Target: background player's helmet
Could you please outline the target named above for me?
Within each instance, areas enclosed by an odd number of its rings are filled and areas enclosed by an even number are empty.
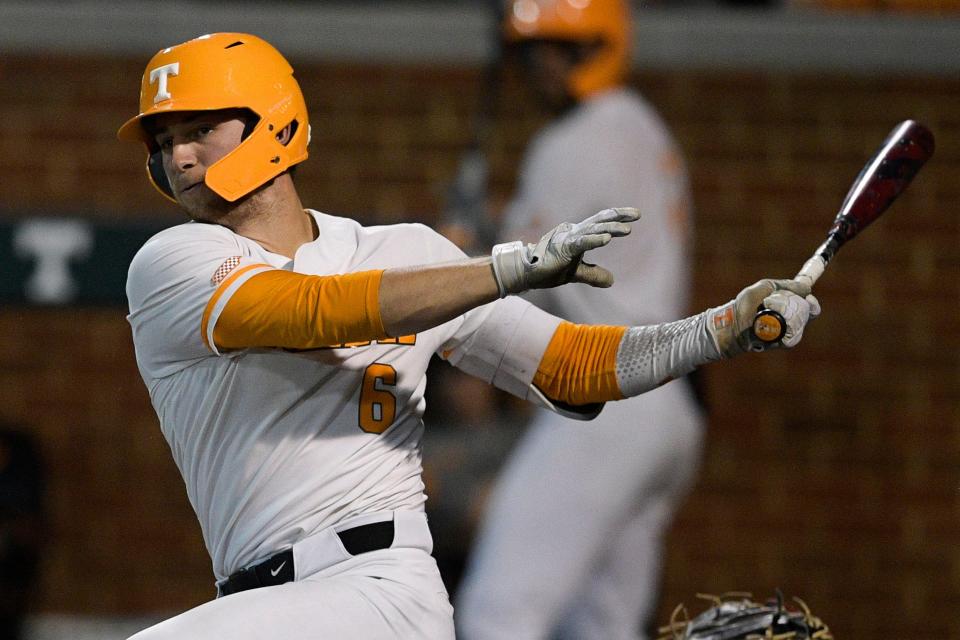
[[[627,72],[629,63],[630,11],[626,0],[508,0],[504,18],[504,38],[510,42],[522,42],[528,40],[556,40],[578,42],[602,42],[601,49],[576,67],[568,79],[568,90],[573,97],[582,99],[598,92],[620,84]]]
[[[161,50],[148,63],[141,82],[140,113],[126,122],[117,132],[120,140],[145,142],[148,151],[147,172],[154,185],[166,196],[173,199],[173,194],[163,170],[159,147],[143,125],[144,118],[168,112],[241,108],[251,111],[258,119],[239,146],[207,169],[205,183],[213,191],[228,201],[234,201],[254,190],[306,158],[310,132],[305,101],[290,65],[272,45],[255,36],[238,33],[218,33],[204,36]],[[289,124],[294,129],[287,144],[283,144],[275,137]]]

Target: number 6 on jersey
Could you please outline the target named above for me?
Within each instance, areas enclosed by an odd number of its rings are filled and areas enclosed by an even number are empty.
[[[387,387],[395,387],[397,380],[396,370],[390,365],[381,363],[373,363],[365,369],[361,388],[359,406],[359,427],[366,432],[378,434],[382,433],[393,423],[396,413],[396,397]]]

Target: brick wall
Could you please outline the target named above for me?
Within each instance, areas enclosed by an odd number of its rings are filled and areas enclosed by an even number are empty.
[[[760,276],[792,274],[817,244],[853,177],[893,124],[909,116],[927,123],[938,136],[938,154],[890,215],[844,250],[817,288],[825,310],[800,349],[706,367],[712,426],[699,483],[679,516],[670,539],[662,621],[681,599],[691,605],[693,593],[747,589],[763,595],[778,587],[806,598],[841,638],[906,637],[926,639],[960,637],[953,613],[960,604],[960,402],[960,228],[957,187],[960,82],[938,79],[690,72],[637,74],[636,83],[664,113],[689,157],[697,203],[696,308],[720,303]],[[211,577],[200,534],[137,374],[122,308],[52,310],[17,308],[0,310],[0,419],[22,424],[40,436],[50,471],[50,531],[36,607],[40,611],[136,615],[184,609],[211,596]],[[297,175],[305,203],[329,212],[352,215],[364,221],[435,220],[444,184],[455,168],[479,81],[476,69],[297,65],[313,115],[312,158]],[[119,218],[148,216],[179,220],[176,209],[159,198],[143,177],[141,150],[115,142],[115,128],[133,111],[142,60],[7,57],[0,61],[0,206],[6,210]],[[516,101],[513,85],[502,100],[503,123],[492,142],[495,196],[508,194],[520,150],[539,120]],[[880,615],[892,617],[894,629],[880,624]]]

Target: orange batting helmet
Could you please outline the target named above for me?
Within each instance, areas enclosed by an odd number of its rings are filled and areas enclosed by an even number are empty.
[[[228,201],[234,201],[251,192],[294,165],[306,159],[310,132],[305,102],[290,65],[272,45],[255,36],[239,33],[218,33],[204,36],[161,50],[148,63],[141,82],[140,113],[126,122],[116,134],[122,140],[144,142],[148,149],[147,172],[154,185],[167,197],[173,199],[172,191],[163,170],[159,147],[143,125],[144,119],[162,113],[185,111],[203,111],[242,108],[251,110],[259,119],[239,146],[208,168],[204,181],[210,189]],[[294,132],[285,146],[276,136],[291,124]]]
[[[572,96],[581,99],[621,83],[629,67],[630,10],[626,0],[508,0],[504,19],[504,36],[510,42],[541,39],[580,42],[601,42],[601,50],[575,67],[568,80],[568,89]]]

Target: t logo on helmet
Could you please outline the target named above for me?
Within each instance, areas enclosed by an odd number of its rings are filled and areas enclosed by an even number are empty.
[[[150,71],[149,78],[150,84],[158,82],[158,90],[153,100],[154,104],[171,99],[171,95],[168,90],[167,81],[169,76],[176,76],[179,72],[179,62],[174,62],[154,69]]]

